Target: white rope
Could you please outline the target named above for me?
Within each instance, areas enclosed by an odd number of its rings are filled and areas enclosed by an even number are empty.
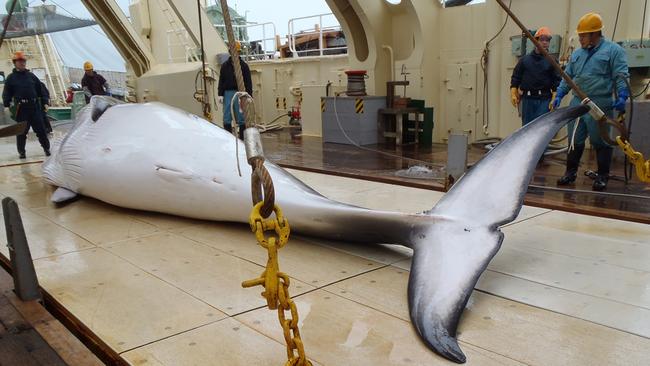
[[[583,118],[578,118],[574,125],[574,129],[572,135],[572,136],[569,147],[568,152],[574,151],[575,149],[575,142],[576,132],[582,119]]]
[[[255,111],[255,104],[254,100],[247,92],[243,92],[237,91],[233,96],[230,102],[231,118],[231,134],[233,134],[235,138],[236,152],[236,158],[238,173],[240,177],[242,176],[240,164],[238,151],[239,129],[239,122],[235,113],[234,102],[239,98],[248,98],[253,107],[253,111]],[[238,108],[243,114],[243,110],[241,108],[241,103],[238,103]]]

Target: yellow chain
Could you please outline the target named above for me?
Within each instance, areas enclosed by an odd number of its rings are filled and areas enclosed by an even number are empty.
[[[650,183],[650,160],[645,160],[643,154],[634,150],[630,143],[622,140],[620,136],[616,138],[616,140],[619,146],[628,157],[631,163],[635,165],[636,172],[639,179],[643,182]]]
[[[278,250],[285,246],[288,241],[290,231],[290,227],[279,206],[274,206],[275,219],[264,219],[259,211],[264,203],[260,202],[253,207],[249,219],[251,229],[254,233],[259,244],[268,251],[267,266],[259,278],[242,282],[242,287],[247,288],[257,286],[263,286],[265,291],[260,294],[266,298],[268,309],[277,309],[280,324],[282,328],[286,344],[288,360],[284,366],[313,366],[306,357],[298,326],[298,313],[297,308],[289,293],[290,280],[288,275],[279,271],[278,256]],[[274,235],[267,238],[264,234],[265,231],[274,231]],[[290,311],[290,318],[284,313]]]

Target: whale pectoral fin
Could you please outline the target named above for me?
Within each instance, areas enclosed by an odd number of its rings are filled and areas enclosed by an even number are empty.
[[[106,110],[115,105],[124,103],[119,100],[111,97],[105,96],[93,96],[91,99],[91,109],[92,107],[91,116],[93,122],[97,122],[97,121],[103,114]]]
[[[51,202],[57,203],[61,203],[75,199],[78,195],[77,193],[62,187],[58,187],[53,193],[51,197]]]
[[[409,283],[409,307],[411,319],[423,341],[432,349],[446,358],[461,363],[466,360],[455,339],[458,322],[471,293],[480,276],[499,249],[503,238],[499,227],[514,220],[522,207],[524,196],[538,160],[553,137],[567,122],[580,116],[589,110],[586,106],[571,108],[566,108],[544,115],[514,133],[500,143],[453,186],[428,214],[434,217],[432,225],[422,233],[421,239],[415,239],[413,243],[414,254]]]
[[[460,317],[480,276],[499,249],[504,236],[498,229],[494,230],[483,227],[477,228],[467,227],[457,222],[442,222],[436,224],[428,236],[439,239],[434,243],[424,243],[415,247],[408,288],[409,309],[412,322],[426,345],[433,350],[446,358],[459,363],[465,363],[465,357],[456,340],[456,332]]]

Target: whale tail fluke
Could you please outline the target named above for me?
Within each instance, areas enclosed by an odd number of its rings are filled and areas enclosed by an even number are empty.
[[[460,363],[465,362],[465,356],[457,343],[456,332],[460,317],[476,283],[490,261],[498,251],[504,237],[498,227],[513,221],[520,212],[527,187],[539,159],[550,141],[565,124],[587,112],[588,108],[584,106],[577,107],[560,109],[542,116],[514,133],[500,143],[456,183],[428,214],[437,217],[436,222],[423,237],[414,243],[414,256],[409,282],[409,308],[412,321],[418,333],[427,346],[448,359]]]

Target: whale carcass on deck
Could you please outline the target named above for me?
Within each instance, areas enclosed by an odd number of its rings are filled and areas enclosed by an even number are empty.
[[[563,125],[587,112],[586,106],[558,110],[542,116],[505,139],[459,180],[430,211],[410,214],[372,210],[332,201],[321,195],[275,164],[265,163],[274,181],[277,201],[290,221],[293,232],[351,242],[402,244],[415,250],[408,288],[409,311],[413,324],[425,344],[439,354],[455,362],[465,362],[465,356],[457,343],[456,332],[460,316],[479,277],[499,249],[504,237],[498,227],[513,221],[521,209],[525,192],[537,162],[549,142]],[[60,202],[73,198],[79,193],[119,206],[209,220],[247,222],[250,209],[250,174],[238,175],[235,138],[226,131],[184,111],[160,103],[122,104],[109,97],[93,97],[89,106],[80,113],[74,125],[43,165],[44,178],[50,183],[59,187],[52,196],[53,201]],[[245,162],[245,153],[239,148],[239,160]]]

